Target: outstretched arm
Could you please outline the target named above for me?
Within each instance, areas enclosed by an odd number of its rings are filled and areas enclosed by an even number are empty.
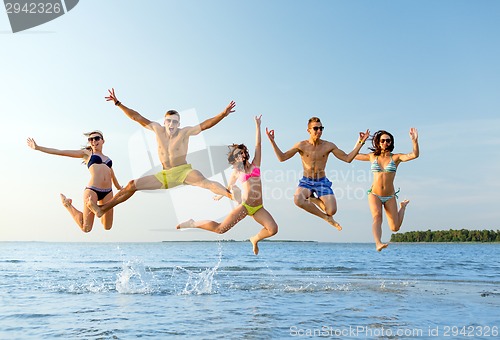
[[[399,160],[402,162],[404,162],[415,159],[419,157],[418,133],[418,132],[416,128],[411,128],[409,134],[412,141],[413,147],[413,149],[411,153],[405,154],[400,155]]]
[[[356,156],[359,152],[361,148],[365,143],[369,136],[369,130],[366,130],[366,132],[361,132],[360,131],[358,140],[352,151],[348,154],[347,154],[342,150],[338,148],[335,148],[332,152],[337,158],[348,163],[351,163],[352,161]],[[362,160],[364,159],[359,159]]]
[[[255,116],[256,130],[256,134],[255,149],[254,158],[252,162],[254,165],[260,167],[261,163],[261,119],[262,115],[258,116]]]
[[[33,138],[28,138],[27,141],[27,145],[34,150],[40,151],[45,153],[50,154],[69,157],[76,158],[83,158],[85,154],[85,150],[62,150],[40,146],[37,144]]]
[[[136,111],[127,107],[120,102],[117,98],[114,91],[114,88],[110,89],[112,90],[107,90],[109,95],[105,97],[106,101],[113,101],[115,105],[119,107],[129,118],[137,122],[142,126],[151,130],[152,130],[152,122],[146,118],[141,115]]]
[[[356,160],[363,161],[370,161],[370,154],[357,154],[354,159]]]
[[[226,117],[231,113],[235,112],[234,108],[235,108],[236,103],[232,100],[225,109],[220,113],[214,117],[208,119],[204,121],[199,125],[200,127],[199,131],[193,131],[195,135],[196,134],[200,132],[208,129],[214,126],[219,123],[222,119]]]
[[[298,143],[294,145],[291,149],[285,152],[282,152],[280,148],[277,145],[275,141],[275,134],[274,130],[269,130],[266,126],[266,133],[269,139],[277,157],[280,162],[286,161],[287,160],[294,156],[298,151],[299,153]]]

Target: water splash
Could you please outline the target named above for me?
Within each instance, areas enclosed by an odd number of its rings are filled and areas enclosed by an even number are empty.
[[[117,276],[116,283],[116,291],[122,294],[148,294],[153,293],[158,290],[155,286],[155,278],[153,274],[147,270],[142,261],[136,260],[131,260],[123,263],[122,270]]]
[[[218,292],[219,285],[215,279],[215,276],[222,260],[222,245],[220,241],[218,241],[218,260],[213,268],[207,268],[197,273],[191,270],[178,266],[175,267],[172,274],[172,278],[180,279],[186,273],[187,278],[183,288],[177,293],[180,295],[191,295],[214,294]]]

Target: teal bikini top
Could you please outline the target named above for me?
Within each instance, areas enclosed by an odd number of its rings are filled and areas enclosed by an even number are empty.
[[[387,166],[386,165],[385,169],[382,169],[378,163],[378,155],[375,159],[371,165],[371,171],[374,172],[396,172],[397,168],[396,164],[395,163],[392,158],[392,153],[391,155],[391,159]]]

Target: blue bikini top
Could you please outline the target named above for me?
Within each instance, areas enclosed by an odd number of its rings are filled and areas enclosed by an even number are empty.
[[[92,154],[87,164],[87,166],[89,169],[91,165],[96,164],[103,164],[103,163],[109,167],[110,169],[112,166],[112,160],[108,158],[104,163],[99,155],[93,154]]]
[[[386,169],[382,169],[378,163],[378,158],[377,156],[371,165],[371,171],[374,172],[396,172],[397,168],[396,164],[395,163],[392,158],[392,153],[391,155],[391,159],[390,161],[385,168]]]

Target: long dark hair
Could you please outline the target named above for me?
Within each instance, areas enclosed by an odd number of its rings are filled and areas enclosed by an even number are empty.
[[[381,154],[382,150],[381,146],[380,145],[380,140],[381,136],[385,134],[389,136],[391,140],[391,142],[387,149],[391,152],[394,150],[394,138],[392,134],[384,130],[380,130],[376,132],[375,132],[372,137],[372,143],[373,147],[368,148],[373,152],[375,156],[379,156]]]
[[[249,155],[248,148],[243,144],[233,144],[229,146],[228,145],[229,150],[228,157],[228,161],[230,164],[234,164],[236,160],[234,154],[236,150],[241,150],[243,162],[244,167],[248,162],[250,157]]]

